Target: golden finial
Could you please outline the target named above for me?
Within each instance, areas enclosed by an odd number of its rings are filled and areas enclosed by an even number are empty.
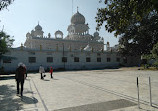
[[[21,42],[21,50],[23,50],[23,44]]]

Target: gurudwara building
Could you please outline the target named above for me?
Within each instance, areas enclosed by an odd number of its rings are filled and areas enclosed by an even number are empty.
[[[43,36],[44,32],[39,24],[30,32],[29,31],[26,35],[26,39],[25,43],[20,46],[21,47],[11,49],[10,52],[6,53],[5,56],[8,56],[12,58],[8,59],[5,59],[1,60],[0,65],[4,67],[5,71],[15,71],[19,62],[23,62],[26,66],[29,71],[36,70],[40,67],[38,66],[43,65],[45,69],[52,67],[55,69],[64,69],[68,70],[83,69],[95,69],[102,68],[117,67],[121,64],[126,66],[137,65],[137,63],[133,61],[133,59],[132,58],[138,59],[140,58],[133,57],[122,57],[118,54],[117,49],[117,45],[113,47],[110,47],[109,41],[105,44],[104,45],[104,41],[103,37],[100,37],[98,32],[94,32],[94,34],[93,35],[89,34],[89,29],[88,22],[86,25],[85,21],[85,17],[82,14],[77,11],[77,13],[72,16],[71,20],[71,24],[67,27],[68,34],[64,39],[63,34],[61,30],[59,30],[55,32],[53,37],[49,32],[47,37]],[[106,45],[106,51],[103,46]]]

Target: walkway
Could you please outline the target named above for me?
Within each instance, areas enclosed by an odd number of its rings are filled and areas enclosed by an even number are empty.
[[[3,76],[0,77],[0,111],[17,111],[15,110],[22,111],[110,111],[145,111],[150,110],[154,111],[158,111],[158,95],[158,71],[143,71],[130,69],[107,69],[103,70],[81,71],[74,71],[58,72],[54,72],[54,79],[51,79],[49,73],[46,73],[46,76],[44,80],[40,80],[40,73],[35,73],[29,74],[25,82],[24,87],[24,94],[23,99],[16,95],[16,86],[14,76],[15,75]],[[140,108],[142,109],[138,109],[137,100],[137,96],[136,77],[139,76],[140,86],[140,97],[141,101]],[[155,108],[150,106],[149,101],[149,92],[148,79],[149,75],[151,77],[152,85],[152,98],[153,104]]]

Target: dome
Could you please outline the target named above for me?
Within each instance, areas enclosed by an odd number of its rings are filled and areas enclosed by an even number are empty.
[[[62,31],[59,30],[55,32],[55,36],[56,35],[58,34],[63,35]]]
[[[98,34],[100,33],[96,32],[93,34],[95,38],[96,37],[100,35]]]
[[[35,28],[35,30],[42,30],[42,27],[38,24]]]
[[[67,30],[70,32],[73,30],[73,33],[82,33],[88,31],[89,27],[86,25],[82,24],[78,24],[76,25],[69,25]]]
[[[63,35],[62,31],[59,30],[55,32],[55,38],[63,38]]]
[[[28,32],[26,35],[26,37],[30,37],[32,35]]]
[[[85,24],[85,17],[77,11],[77,13],[72,16],[71,21],[72,24]]]

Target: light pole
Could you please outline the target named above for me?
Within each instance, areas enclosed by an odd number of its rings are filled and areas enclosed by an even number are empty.
[[[63,57],[64,67],[64,71],[65,69],[65,62],[64,51],[64,43],[62,43],[63,47]]]
[[[2,61],[1,63],[2,59],[1,57],[2,55],[0,51],[0,53],[0,66],[3,66],[2,65]],[[1,35],[0,37],[0,44],[2,43],[2,39],[3,39]],[[1,32],[2,34],[2,31]],[[0,47],[1,47],[2,46],[0,46]],[[2,67],[0,67],[0,68],[1,68]]]

